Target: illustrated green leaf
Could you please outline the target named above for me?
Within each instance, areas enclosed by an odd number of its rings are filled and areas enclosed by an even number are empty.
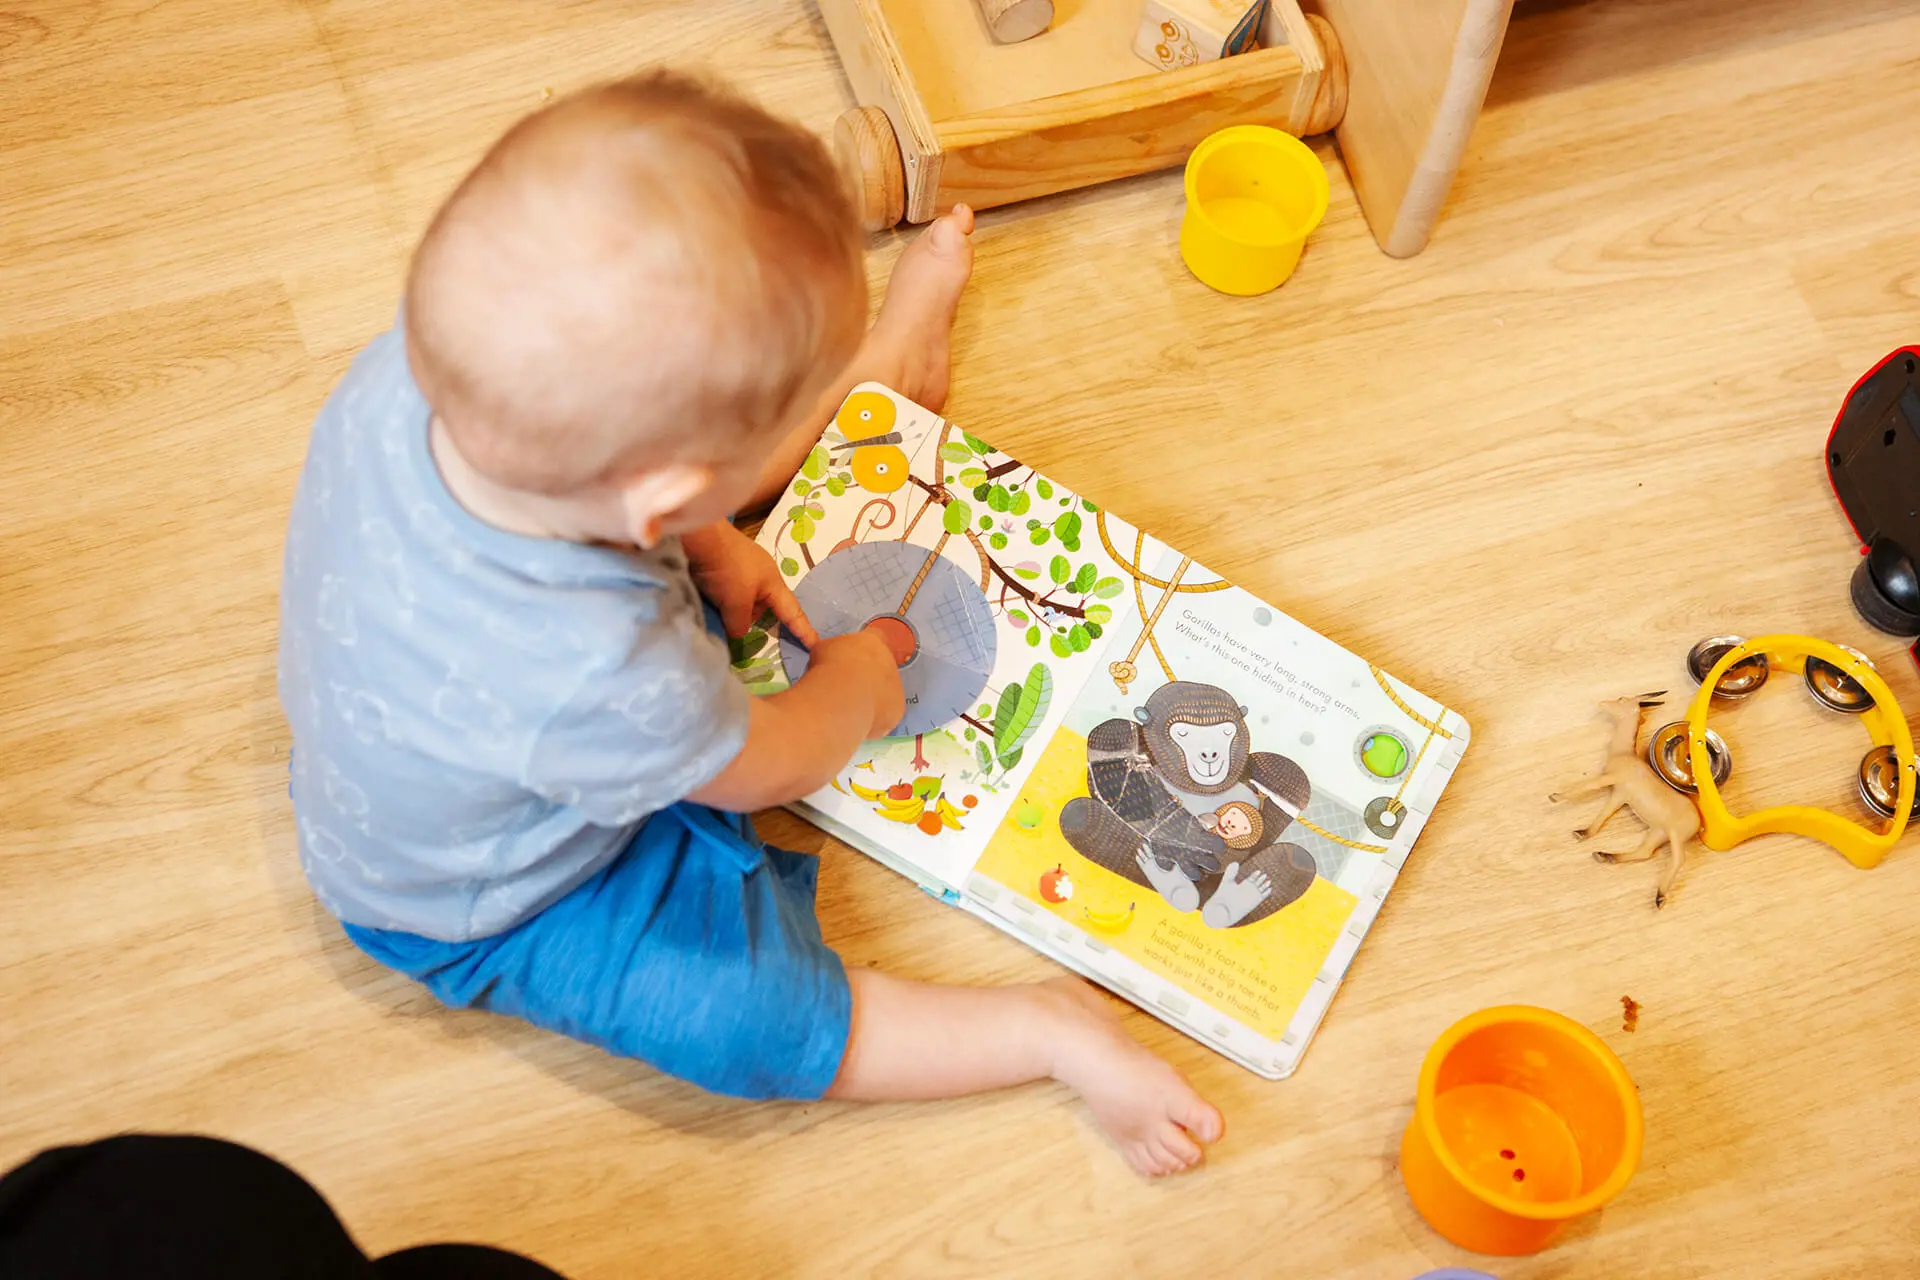
[[[1024,682],[1024,700],[1031,704],[1031,715],[1028,736],[1043,721],[1049,708],[1053,692],[1053,683],[1050,670],[1043,664],[1034,664]]]
[[[947,461],[957,463],[965,463],[971,461],[973,454],[964,444],[950,442],[941,446],[939,450],[940,457]]]
[[[829,452],[825,446],[816,446],[809,454],[801,469],[801,475],[812,480],[818,480],[825,476],[829,468]]]
[[[1096,639],[1100,638],[1103,633],[1103,627],[1098,621],[1089,621],[1085,624],[1085,628],[1090,637]]]
[[[1102,599],[1111,599],[1121,594],[1125,587],[1119,578],[1110,576],[1100,578],[1092,584],[1090,593]]]
[[[946,505],[942,518],[942,526],[947,533],[958,536],[966,532],[971,523],[972,517],[970,504],[955,498]]]
[[[1062,658],[1069,658],[1074,651],[1066,636],[1056,633],[1050,637],[1050,647],[1055,654]]]
[[[1090,501],[1083,501],[1082,505],[1087,513],[1096,513],[1101,509]]]
[[[807,479],[797,477],[793,482],[791,487],[792,491],[796,496],[804,498],[811,492],[812,486]]]
[[[1039,569],[1022,565],[1012,569],[1015,575],[1025,580],[1036,580],[1040,575]]]
[[[970,488],[985,483],[987,479],[985,470],[978,467],[971,467],[960,471],[957,481],[962,485]]]
[[[962,432],[962,437],[968,447],[975,453],[982,456],[989,454],[993,451],[992,447],[971,434]]]
[[[1000,763],[1003,770],[1010,771],[1018,765],[1023,753],[1023,748],[1017,748],[1000,756]]]
[[[1036,625],[1029,628],[1026,634],[1026,641],[1031,646],[1039,646],[1041,635],[1041,629]]]
[[[767,638],[766,632],[758,629],[751,629],[741,637],[729,637],[728,644],[732,663],[737,666],[744,665],[754,657],[765,643]]]
[[[984,740],[976,742],[976,757],[980,765],[982,773],[991,772],[993,765],[993,755],[986,742]]]
[[[1004,762],[1008,753],[1018,751],[1032,734],[1045,714],[1051,698],[1051,676],[1044,664],[1035,664],[1024,681],[1010,685],[1003,691],[995,721],[995,748]]]
[[[797,504],[787,509],[786,513],[789,520],[796,519],[807,512],[804,504]]]
[[[1065,507],[1070,505],[1071,499],[1067,497],[1061,497],[1059,500],[1059,505]]]
[[[972,492],[974,499],[980,501],[986,501],[991,491],[991,485],[983,480],[972,488]]]
[[[1070,552],[1078,552],[1082,546],[1079,537],[1061,538],[1062,545]]]
[[[1059,516],[1053,523],[1054,532],[1064,540],[1078,538],[1084,524],[1078,513],[1069,511]]]
[[[1030,495],[1022,489],[1013,492],[1011,499],[1010,508],[1011,513],[1017,516],[1025,513],[1031,508],[1031,500]]]
[[[1043,527],[1030,529],[1030,541],[1036,546],[1044,544],[1051,538],[1050,531]]]
[[[1055,555],[1049,565],[1049,577],[1054,584],[1063,584],[1067,582],[1070,576],[1071,566],[1067,558],[1062,555]]]
[[[1072,588],[1076,593],[1083,594],[1090,592],[1097,578],[1097,568],[1093,563],[1089,562],[1083,564],[1073,578]]]
[[[779,673],[779,669],[772,665],[764,665],[745,672],[742,677],[743,682],[750,686],[765,684],[771,682]]]
[[[799,562],[791,557],[786,557],[781,560],[779,568],[783,574],[789,577],[797,575],[800,570]]]
[[[1090,647],[1091,637],[1084,625],[1076,624],[1068,632],[1068,640],[1074,652],[1084,652]]]
[[[983,515],[979,521],[980,528],[984,531],[991,530],[993,526],[993,521],[991,515]]]
[[[996,550],[1002,550],[1006,548],[1008,544],[1008,538],[1006,534],[1002,532],[996,532],[991,535],[989,540],[991,547]]]
[[[1111,621],[1112,609],[1104,605],[1095,604],[1087,606],[1085,613],[1087,621],[1091,624],[1104,624]]]
[[[1004,750],[1015,744],[1020,723],[1020,711],[1024,693],[1024,683],[1012,682],[1003,688],[993,720],[994,734],[996,750]]]
[[[803,544],[811,540],[816,530],[816,525],[814,517],[803,509],[799,514],[793,517],[790,535],[795,542]]]
[[[1044,500],[1052,498],[1053,494],[1053,488],[1050,482],[1043,477],[1036,480],[1036,488],[1039,497]]]
[[[813,517],[816,521],[820,519],[824,516],[824,507],[817,501],[810,499],[806,505],[806,512]]]
[[[993,708],[988,704],[983,702],[977,708],[976,715],[981,718],[988,718],[992,715]]]
[[[1004,486],[996,484],[991,487],[987,501],[990,508],[997,512],[1004,513],[1010,511],[1012,504],[1012,495]]]
[[[827,479],[825,486],[830,495],[836,497],[842,496],[847,490],[847,482],[838,476],[832,476]]]
[[[1009,616],[1014,623],[1021,626],[1027,625],[1030,621],[1029,616],[1025,611],[1017,608],[1009,609]]]

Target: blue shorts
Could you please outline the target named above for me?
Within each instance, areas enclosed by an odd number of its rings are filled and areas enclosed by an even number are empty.
[[[470,942],[441,942],[406,933],[345,926],[349,939],[374,959],[421,982],[447,1005],[504,1013],[653,1066],[714,1092],[748,1098],[819,1098],[836,1078],[849,1037],[851,996],[842,960],[824,944],[814,910],[818,859],[763,844],[749,818],[683,802],[651,816],[619,858],[556,903],[507,932]]]

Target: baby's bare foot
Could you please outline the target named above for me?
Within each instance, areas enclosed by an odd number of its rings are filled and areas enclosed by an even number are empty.
[[[928,226],[898,259],[887,287],[884,304],[867,341],[872,364],[893,389],[936,412],[942,409],[948,393],[950,369],[950,333],[958,303],[972,270],[973,250],[970,238],[974,224],[972,210],[960,204]]]
[[[1040,984],[1038,992],[1056,1021],[1054,1076],[1076,1090],[1135,1171],[1156,1178],[1192,1168],[1203,1160],[1202,1146],[1218,1140],[1224,1131],[1220,1112],[1203,1100],[1173,1067],[1130,1038],[1103,997],[1079,979],[1063,978]]]

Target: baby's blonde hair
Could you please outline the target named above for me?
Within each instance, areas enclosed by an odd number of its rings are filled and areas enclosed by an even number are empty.
[[[667,462],[719,463],[786,426],[807,397],[818,394],[856,347],[866,314],[863,238],[849,196],[820,140],[718,86],[677,73],[654,72],[575,93],[521,121],[497,142],[438,212],[415,253],[405,311],[410,357],[421,386],[465,459],[484,475],[511,488],[556,495],[616,482]]]

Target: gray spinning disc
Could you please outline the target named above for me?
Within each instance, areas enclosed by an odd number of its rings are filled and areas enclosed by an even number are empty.
[[[938,556],[928,566],[929,548],[893,541],[856,544],[829,555],[794,586],[798,600],[822,638],[848,634],[879,618],[898,617],[912,633],[916,651],[900,669],[906,696],[906,714],[887,736],[910,736],[940,728],[972,708],[986,686],[997,650],[992,610],[977,586],[954,562]],[[790,680],[797,681],[807,668],[809,654],[788,635],[781,634],[782,661]],[[924,567],[928,572],[903,614],[898,608]]]

